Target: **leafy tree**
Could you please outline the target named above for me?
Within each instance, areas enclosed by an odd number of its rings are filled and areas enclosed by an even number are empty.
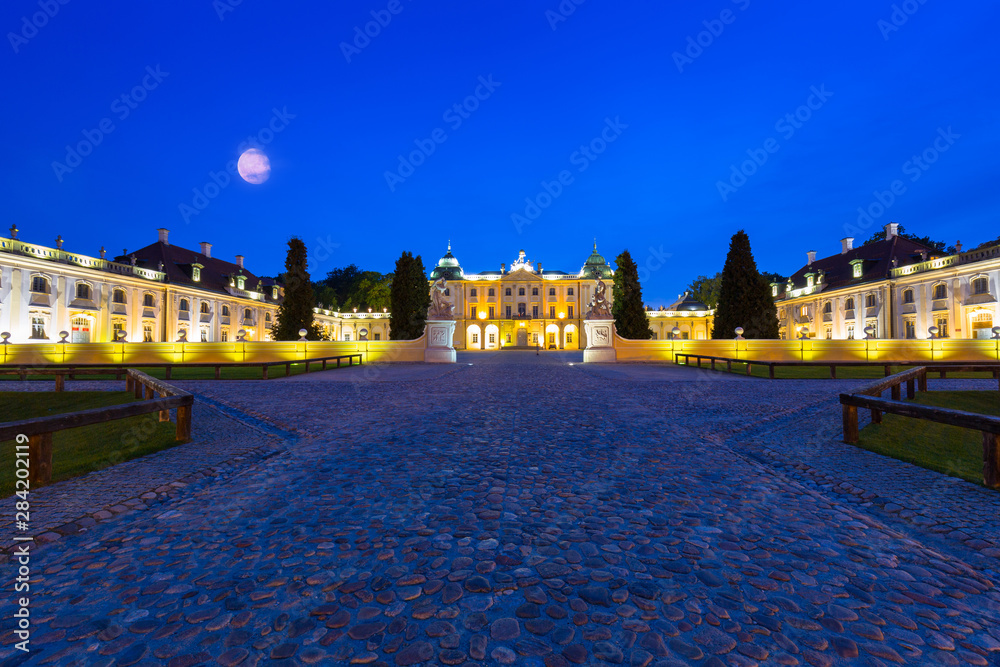
[[[378,311],[389,307],[389,293],[392,274],[384,274],[374,271],[363,271],[353,264],[346,267],[332,269],[324,279],[316,284],[316,292],[317,300],[328,308],[348,311],[355,307],[361,310],[372,309]]]
[[[712,337],[718,339],[734,338],[736,327],[743,327],[745,338],[778,339],[779,329],[776,309],[769,286],[758,271],[752,252],[748,235],[741,229],[732,237],[730,247],[722,274],[718,306],[716,310]]]
[[[770,283],[779,283],[783,284],[787,282],[787,277],[780,274],[768,272],[761,272],[761,276],[770,289]]]
[[[299,329],[307,329],[307,340],[322,340],[323,336],[319,326],[314,323],[313,312],[315,301],[309,275],[307,269],[307,251],[304,243],[299,237],[292,237],[288,242],[288,249],[283,277],[284,289],[284,301],[279,305],[276,320],[271,329],[272,339],[286,341],[299,339]]]
[[[995,245],[1000,245],[1000,237],[996,238],[998,239],[986,241],[972,248],[972,250],[978,250]]]
[[[709,277],[704,275],[700,276],[688,285],[687,290],[699,301],[706,304],[710,309],[714,309],[718,303],[719,290],[721,286],[722,273],[718,272],[713,276]]]
[[[430,292],[428,280],[420,256],[414,257],[411,252],[404,251],[396,263],[391,282],[390,297],[390,340],[412,340],[420,337],[424,333],[427,311],[430,305]]]
[[[907,233],[903,225],[899,225],[897,229],[897,236],[908,239],[922,244],[944,254],[955,254],[956,250],[955,246],[949,246],[945,242],[932,240],[929,236],[925,236],[919,237],[913,234]],[[885,231],[880,231],[875,233],[861,245],[868,245],[885,240]]]
[[[615,260],[616,268],[613,279],[612,306],[612,314],[614,318],[617,332],[622,338],[644,340],[652,338],[652,332],[649,327],[642,296],[637,267],[628,250],[624,250]]]

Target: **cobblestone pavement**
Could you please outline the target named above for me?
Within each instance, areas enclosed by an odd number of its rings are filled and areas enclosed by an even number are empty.
[[[108,521],[40,549],[32,558],[32,655],[13,655],[11,632],[1,635],[7,664],[128,665],[268,664],[773,665],[999,664],[1000,600],[994,574],[971,565],[967,558],[983,552],[950,533],[934,532],[762,454],[769,442],[787,457],[826,441],[823,405],[852,382],[707,382],[612,379],[558,357],[502,352],[423,380],[394,379],[392,369],[355,382],[185,382],[191,390],[254,415],[269,415],[305,434],[294,445],[212,484],[187,490],[155,507]],[[872,476],[886,460],[860,457],[846,473]],[[970,484],[962,486],[969,504],[986,498]],[[0,600],[0,617],[11,619],[10,596]],[[950,511],[947,496],[936,511]]]

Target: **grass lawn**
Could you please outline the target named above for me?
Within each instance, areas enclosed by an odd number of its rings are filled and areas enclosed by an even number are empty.
[[[775,371],[775,379],[830,379],[829,366],[776,366]],[[837,379],[879,379],[885,377],[883,365],[866,366],[837,366]],[[952,372],[947,374],[949,379],[988,379],[992,377],[991,372],[965,373]],[[754,364],[751,371],[751,377],[769,378],[769,370],[767,366],[762,364]],[[746,363],[732,363],[733,373],[746,374]],[[895,374],[913,368],[912,366],[891,366],[891,373]],[[938,373],[930,372],[927,377],[932,382],[938,378]],[[725,372],[725,362],[717,362],[716,369]],[[702,360],[702,369],[710,369],[710,362]],[[691,366],[697,367],[693,360]]]
[[[883,413],[883,423],[867,425],[860,433],[859,447],[982,485],[982,437],[980,431]],[[916,393],[915,403],[1000,417],[1000,391],[932,391]]]
[[[175,424],[171,422],[158,422],[158,412],[147,415],[60,431],[53,434],[53,482],[72,478],[175,445]],[[0,421],[6,422],[128,403],[136,400],[129,392],[0,392]],[[0,442],[0,498],[14,493],[14,441]]]
[[[185,380],[214,379],[214,367],[185,367],[181,365],[173,366],[171,374],[171,380]],[[255,366],[221,367],[221,379],[238,380],[262,380],[262,368]],[[135,368],[153,377],[160,379],[166,379],[166,371],[162,368],[144,368],[140,366]],[[77,375],[76,380],[84,381],[89,380],[112,380],[116,378],[113,374],[105,375],[94,375]],[[285,369],[284,365],[269,367],[269,378],[285,377]],[[290,370],[290,375],[297,375],[305,373],[305,363],[293,363]],[[29,375],[28,380],[32,381],[43,380],[54,382],[54,376],[40,375]],[[0,381],[20,381],[17,375],[0,375]],[[322,364],[314,362],[310,366],[310,372],[319,372]],[[328,362],[327,370],[337,370],[336,361]],[[341,368],[347,368],[347,361],[343,360]]]

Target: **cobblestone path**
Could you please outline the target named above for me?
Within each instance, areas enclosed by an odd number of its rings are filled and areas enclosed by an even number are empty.
[[[183,383],[193,391],[301,433],[296,444],[213,483],[185,490],[153,508],[121,516],[40,548],[32,558],[32,654],[14,655],[11,632],[2,635],[5,664],[148,665],[252,664],[778,665],[1000,664],[1000,602],[994,571],[970,563],[989,554],[953,534],[933,530],[764,453],[770,443],[788,458],[803,441],[814,454],[809,466],[824,473],[824,403],[852,382],[712,382],[707,375],[663,381],[645,369],[641,380],[608,377],[555,356],[501,353],[421,379],[402,379],[389,369],[369,368],[354,381]],[[883,458],[859,457],[856,471],[838,468],[831,472],[871,476]],[[973,503],[987,498],[972,485],[950,486]],[[0,616],[10,628],[11,593],[0,600]],[[946,498],[936,510],[940,519],[959,509]]]

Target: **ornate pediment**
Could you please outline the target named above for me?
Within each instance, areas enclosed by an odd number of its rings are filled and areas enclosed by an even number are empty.
[[[539,280],[540,276],[532,271],[523,268],[519,268],[504,275],[501,279],[503,281],[526,281]]]

